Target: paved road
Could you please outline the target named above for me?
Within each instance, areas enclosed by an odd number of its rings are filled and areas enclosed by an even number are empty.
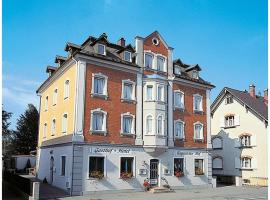
[[[2,184],[2,199],[5,200],[21,200],[24,198],[18,193],[12,188],[12,186],[11,188],[7,182],[3,181]]]
[[[165,200],[163,199],[170,200],[263,200],[267,199],[267,187],[254,187],[242,186],[244,187],[226,186],[228,187],[212,188],[193,189],[177,190],[173,193],[164,193],[154,194],[142,192],[118,193],[112,193],[108,194],[100,192],[96,194],[90,196],[76,197],[72,197],[60,198],[58,199],[71,200],[129,200]]]

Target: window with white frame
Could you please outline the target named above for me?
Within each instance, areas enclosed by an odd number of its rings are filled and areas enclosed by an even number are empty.
[[[52,122],[52,130],[51,135],[54,136],[56,132],[56,119],[53,119]]]
[[[68,115],[65,113],[62,118],[62,133],[67,133],[68,121]]]
[[[163,135],[164,131],[163,132],[163,128],[164,130],[163,125],[164,127],[163,122],[163,116],[161,115],[159,115],[157,119],[157,134],[162,135]]]
[[[151,134],[152,133],[153,119],[151,115],[148,115],[146,119],[146,132],[147,134]]]
[[[61,176],[65,176],[66,172],[66,156],[61,156]]]
[[[214,157],[213,160],[213,169],[222,169],[223,167],[223,161],[222,157]]]
[[[57,103],[57,99],[58,91],[59,90],[55,89],[53,95],[53,105],[56,105]]]
[[[226,97],[225,104],[229,104],[233,103],[233,99],[232,95],[229,95]]]
[[[180,91],[175,91],[174,94],[174,104],[175,108],[184,109],[184,93]]]
[[[204,173],[204,164],[203,159],[195,159],[194,166],[195,164],[195,175],[203,175]]]
[[[164,86],[162,85],[158,85],[157,88],[157,100],[160,101],[164,101]]]
[[[130,62],[132,61],[131,58],[132,60],[131,56],[131,52],[127,51],[124,51],[124,60]]]
[[[181,71],[180,66],[175,65],[174,68],[174,73],[178,75],[181,75]]]
[[[194,70],[192,73],[192,78],[197,79],[199,78],[199,72]]]
[[[202,103],[202,99],[203,99],[201,95],[197,94],[195,94],[194,96],[193,94],[194,109],[194,111],[203,111]]]
[[[134,87],[135,83],[132,81],[128,80],[123,80],[122,83],[122,97],[120,97],[124,100],[135,100],[135,92]]]
[[[45,111],[49,110],[48,109],[48,98],[50,97],[46,96],[45,99]]]
[[[148,53],[145,53],[145,61],[144,66],[147,68],[153,68],[153,55]]]
[[[90,92],[94,95],[105,95],[106,97],[107,93],[107,83],[108,77],[100,73],[95,73],[97,74],[92,74],[92,92]]]
[[[176,120],[175,123],[175,138],[179,139],[183,139],[184,137],[184,122],[180,120]]]
[[[202,124],[199,122],[198,122],[194,124],[194,139],[197,140],[202,140],[203,138],[203,124]]]
[[[251,158],[249,157],[242,157],[241,160],[241,167],[244,168],[251,168]]]
[[[120,177],[125,179],[126,178],[130,178],[134,176],[133,173],[133,166],[134,158],[132,157],[121,157],[120,173]]]
[[[47,132],[47,123],[45,123],[43,129],[43,138],[46,138]]]
[[[183,175],[184,171],[184,158],[174,158],[174,176],[183,176],[184,174]]]
[[[124,134],[134,134],[134,115],[132,115],[129,113],[124,113],[126,114],[122,114],[121,117],[121,133]]]
[[[164,70],[165,68],[165,58],[160,56],[157,56],[157,70],[160,71],[166,71]]]
[[[100,179],[104,177],[104,157],[98,157],[93,156],[89,157],[89,178],[95,178]]]
[[[97,46],[97,50],[98,54],[105,55],[105,45],[101,44],[98,44]]]
[[[229,116],[225,116],[225,127],[232,127],[236,124],[235,123],[234,115],[227,115]]]
[[[153,85],[147,85],[146,92],[146,98],[147,96],[146,100],[151,101],[149,100],[153,100]]]
[[[66,80],[64,84],[64,99],[68,98],[69,96],[69,80]]]
[[[106,131],[106,124],[107,112],[103,111],[100,109],[95,109],[97,110],[92,110],[91,113],[91,129],[90,129],[92,133],[105,133]]]
[[[249,135],[243,135],[240,137],[241,147],[250,147],[251,145],[251,136]]]

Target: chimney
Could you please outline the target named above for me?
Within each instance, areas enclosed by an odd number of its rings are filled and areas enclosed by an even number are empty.
[[[119,45],[123,47],[125,47],[125,39],[124,38],[120,38],[117,43]]]
[[[268,106],[268,89],[265,89],[264,92],[264,101]]]
[[[249,86],[249,93],[251,97],[256,97],[255,86],[256,85],[252,84]]]

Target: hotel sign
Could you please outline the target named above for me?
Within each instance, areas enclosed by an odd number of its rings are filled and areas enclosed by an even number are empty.
[[[132,149],[126,148],[110,148],[94,147],[95,148],[90,148],[90,153],[94,153],[96,154],[100,153],[113,154],[130,154],[132,151]]]
[[[178,156],[182,156],[193,155],[197,155],[198,156],[202,154],[202,152],[190,152],[176,151],[175,155]]]

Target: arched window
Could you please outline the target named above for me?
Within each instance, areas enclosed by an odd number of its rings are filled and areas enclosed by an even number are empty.
[[[68,121],[67,116],[68,118],[67,114],[64,114],[62,118],[62,133],[66,133],[67,131],[68,124],[67,119]]]
[[[106,126],[107,112],[103,111],[102,109],[98,108],[99,109],[91,110],[91,123],[90,130],[92,134],[103,134],[105,135],[107,130]]]
[[[147,115],[146,122],[146,132],[147,134],[152,133],[152,128],[153,120],[151,115],[149,115],[148,117]]]
[[[160,114],[160,116],[158,116],[157,121],[157,134],[158,134],[162,135],[163,133],[163,118]]]
[[[56,132],[56,119],[53,119],[52,122],[52,131],[51,135],[54,136]]]
[[[180,109],[184,109],[184,93],[182,91],[176,90],[178,91],[174,91],[174,106],[177,110],[177,108]]]
[[[223,143],[222,138],[218,137],[214,137],[212,140],[212,148],[215,149],[222,149],[223,145]]]
[[[176,122],[175,120],[175,125],[174,130],[175,128],[174,135],[175,133],[175,138],[179,139],[183,139],[184,137],[184,122],[180,121],[182,120],[177,120]]]
[[[153,68],[153,55],[149,53],[145,53],[145,59],[144,66],[147,68]]]
[[[135,116],[129,113],[125,113],[121,114],[121,134],[135,134],[134,125],[134,120]]]
[[[53,95],[53,105],[56,105],[57,103],[57,95],[58,91],[59,90],[55,89]]]
[[[223,167],[223,161],[222,157],[214,157],[213,160],[213,169],[222,169]]]
[[[199,122],[195,122],[197,123],[194,123],[194,139],[197,140],[203,140],[203,124]]]
[[[45,101],[45,111],[49,110],[48,109],[48,96],[46,96]]]
[[[69,80],[66,80],[64,84],[64,99],[68,98],[69,96]]]
[[[47,123],[45,123],[43,129],[43,138],[46,138],[47,132]]]

